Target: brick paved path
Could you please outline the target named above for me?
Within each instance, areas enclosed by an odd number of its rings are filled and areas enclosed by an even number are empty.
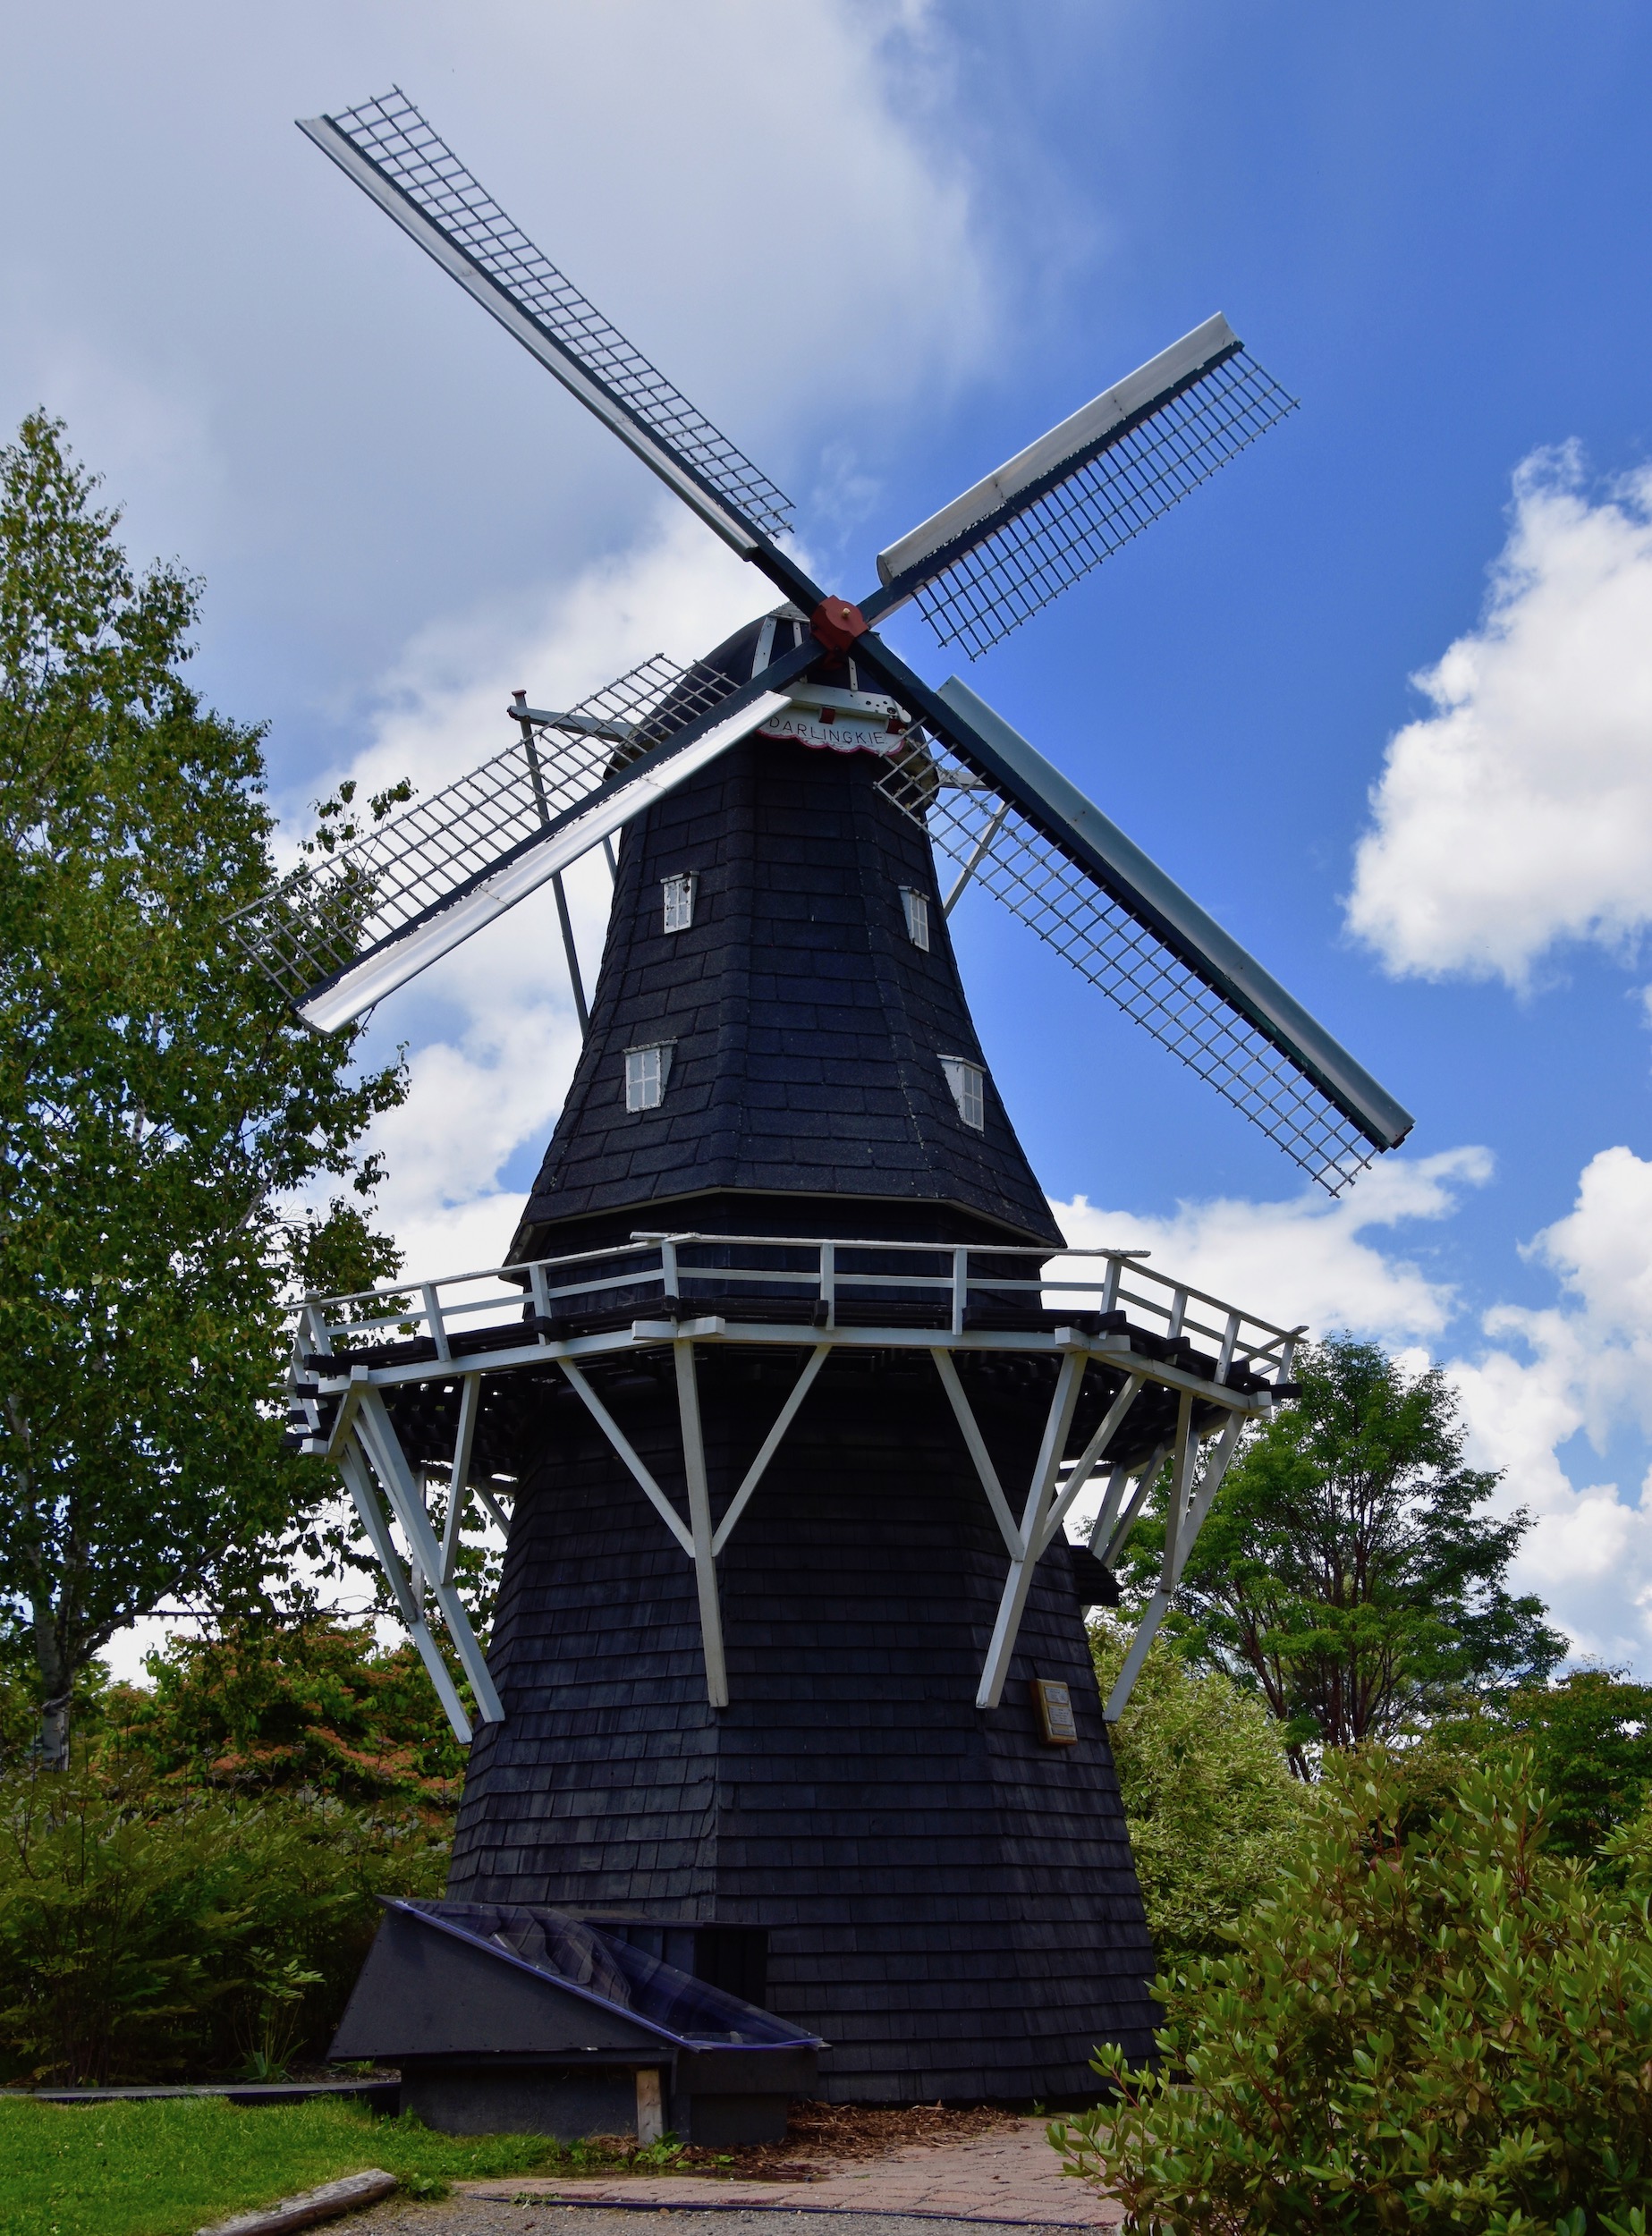
[[[696,2210],[784,2215],[826,2213],[1090,2229],[1114,2227],[1123,2215],[1116,2203],[1082,2182],[1063,2176],[1041,2120],[1028,2118],[1006,2129],[962,2141],[903,2147],[881,2158],[826,2162],[813,2180],[751,2181],[697,2177],[630,2177],[572,2180],[564,2176],[523,2177],[462,2184],[462,2194],[481,2202],[530,2200],[537,2206],[644,2207],[690,2215]],[[571,2236],[598,2236],[598,2231],[582,2219],[571,2229]],[[556,2215],[559,2229],[573,2222],[573,2215]]]

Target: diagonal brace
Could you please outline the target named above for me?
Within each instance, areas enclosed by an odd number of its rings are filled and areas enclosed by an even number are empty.
[[[1206,1468],[1205,1478],[1194,1494],[1190,1488],[1198,1441],[1188,1435],[1182,1416],[1190,1408],[1191,1397],[1184,1394],[1179,1410],[1178,1441],[1166,1517],[1166,1539],[1160,1583],[1149,1599],[1117,1680],[1104,1708],[1104,1720],[1113,1724],[1122,1716],[1152,1643],[1173,1602],[1174,1591],[1199,1529],[1209,1511],[1236,1447],[1244,1416],[1233,1411],[1216,1437]]]
[[[1120,1471],[1114,1476],[1090,1538],[1090,1549],[1106,1568],[1115,1569],[1153,1487],[1170,1446],[1170,1438],[1164,1438],[1157,1444],[1145,1463],[1139,1469]],[[1136,1486],[1121,1515],[1116,1512],[1127,1486],[1132,1479]]]
[[[938,1346],[930,1351],[1012,1561],[1020,1554],[1022,1541],[996,1471],[949,1351]]]
[[[369,1385],[362,1393],[356,1433],[383,1487],[419,1571],[428,1579],[485,1722],[504,1722],[505,1715],[457,1588],[442,1580],[443,1554],[431,1525],[421,1492],[407,1463],[380,1391]]]
[[[1038,1562],[1038,1541],[1088,1361],[1084,1354],[1071,1350],[1063,1355],[1023,1512],[1017,1552],[1012,1560],[977,1697],[977,1707],[998,1707]]]
[[[684,1554],[694,1558],[694,1539],[662,1489],[578,1367],[565,1356],[556,1362],[597,1422],[614,1451],[664,1521]]]
[[[1052,1543],[1133,1404],[1147,1378],[1143,1373],[1128,1376],[1121,1391],[1072,1469],[1041,1531],[1037,1549],[1039,1558]]]
[[[430,1677],[453,1730],[462,1744],[470,1745],[474,1733],[443,1656],[425,1620],[419,1597],[391,1537],[372,1478],[356,1438],[352,1436],[335,1457],[364,1532],[391,1586],[405,1625]]]
[[[768,1435],[736,1492],[715,1533],[711,1546],[714,1555],[720,1554],[750,1500],[753,1496],[767,1468],[831,1351],[832,1345],[824,1343],[813,1350]]]

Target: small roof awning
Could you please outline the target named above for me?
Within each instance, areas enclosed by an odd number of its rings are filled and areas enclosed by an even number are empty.
[[[385,1901],[386,1914],[332,2045],[331,2057],[343,2059],[513,2055],[583,2062],[672,2060],[677,2053],[812,2053],[824,2046],[819,2037],[552,1907],[463,1904],[397,1899]]]

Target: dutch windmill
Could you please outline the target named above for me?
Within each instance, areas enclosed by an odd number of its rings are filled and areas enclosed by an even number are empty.
[[[1271,976],[970,688],[927,683],[877,633],[880,620],[915,603],[941,642],[982,653],[1118,549],[1293,408],[1221,317],[1209,319],[877,555],[877,587],[856,602],[824,590],[784,547],[788,502],[526,239],[399,91],[301,129],[773,588],[780,602],[686,670],[654,658],[570,711],[513,701],[508,750],[235,919],[234,929],[319,1029],[338,1029],[547,881],[553,883],[585,1042],[568,1098],[504,1269],[303,1306],[294,1379],[296,1440],[337,1464],[458,1730],[472,1733],[427,1624],[431,1604],[446,1622],[479,1710],[446,1903],[402,1908],[371,1959],[336,2054],[399,2056],[425,2114],[442,2124],[579,2124],[600,2074],[703,2139],[760,2130],[797,2081],[711,2061],[706,2030],[639,2039],[621,1977],[648,1962],[744,1999],[716,2041],[794,2058],[829,2040],[820,2085],[836,2097],[1062,2097],[1084,2091],[1096,2040],[1147,2047],[1148,1951],[1082,1623],[1163,1478],[1162,1575],[1106,1714],[1119,1713],[1245,1421],[1265,1418],[1288,1379],[1295,1334],[1175,1282],[1128,1250],[1067,1253],[995,1088],[958,980],[947,919],[965,887],[980,885],[1333,1192],[1409,1131],[1411,1118]],[[499,1609],[485,1659],[453,1588],[453,1548],[473,1497],[509,1532]],[[614,896],[600,974],[588,1002],[560,881],[594,847],[606,850]],[[583,2020],[521,2017],[498,1982],[547,1995],[582,1978]],[[1104,1490],[1089,1547],[1068,1545],[1064,1520],[1089,1484]],[[440,1960],[459,1984],[421,2002],[408,1986]],[[606,1995],[614,2039],[574,2042]],[[448,1495],[439,1538],[425,1503],[433,1478]]]

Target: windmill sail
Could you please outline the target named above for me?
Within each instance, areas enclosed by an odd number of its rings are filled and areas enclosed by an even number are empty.
[[[786,701],[762,680],[739,690],[723,673],[702,665],[685,671],[657,655],[568,713],[537,716],[518,742],[445,790],[415,805],[348,849],[292,874],[275,892],[228,919],[228,928],[318,1029],[331,1031],[356,1017],[523,898],[777,711]]]
[[[1411,1128],[1411,1116],[1249,954],[995,711],[954,677],[925,707],[937,737],[909,752],[884,781],[884,790],[927,828],[937,851],[957,863],[961,880],[976,879],[1335,1195],[1379,1152],[1399,1145]]]
[[[792,526],[792,502],[614,328],[511,220],[398,88],[338,116],[300,120],[301,129],[733,547],[749,556],[758,540],[753,529],[777,535]]]
[[[941,643],[958,642],[977,657],[1113,554],[1297,406],[1246,352],[1224,318],[1217,315],[1098,397],[877,556],[884,589],[863,608],[871,620],[914,599]]]
[[[543,760],[528,741],[332,861],[309,868],[232,921],[236,934],[318,1027],[332,1028],[359,1014],[771,716],[820,656],[853,643],[853,659],[926,724],[931,739],[897,762],[885,786],[932,839],[1333,1192],[1411,1130],[1411,1117],[1269,975],[1009,726],[956,680],[935,693],[868,626],[914,600],[939,638],[979,655],[1139,533],[1296,407],[1218,315],[1195,329],[878,555],[881,587],[858,608],[828,598],[773,538],[790,525],[790,503],[533,247],[398,89],[353,110],[302,123],[308,135],[728,542],[774,580],[799,614],[793,650],[715,705],[688,707],[677,670],[656,676],[665,694],[648,713],[555,717],[542,732]],[[627,723],[673,733],[628,767]]]

